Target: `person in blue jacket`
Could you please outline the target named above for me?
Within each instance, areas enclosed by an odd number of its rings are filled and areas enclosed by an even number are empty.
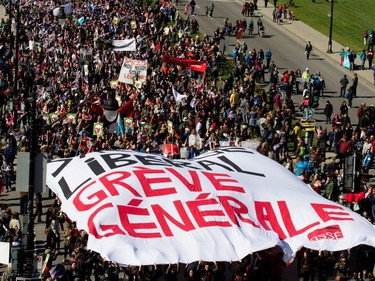
[[[363,160],[362,167],[362,169],[364,173],[368,173],[369,169],[372,165],[373,161],[373,155],[369,149],[366,152],[366,154]]]

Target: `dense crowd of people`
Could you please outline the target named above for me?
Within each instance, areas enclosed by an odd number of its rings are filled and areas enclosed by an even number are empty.
[[[49,2],[37,1],[19,3],[23,18],[19,22],[17,39],[11,31],[13,25],[3,19],[0,25],[0,78],[1,132],[7,144],[3,152],[2,176],[6,192],[14,188],[14,164],[17,152],[30,150],[32,128],[29,120],[30,98],[36,100],[38,126],[38,151],[47,153],[49,158],[82,156],[98,150],[130,149],[148,153],[158,153],[173,158],[191,158],[224,144],[241,146],[250,140],[258,141],[257,151],[283,165],[316,191],[330,200],[345,205],[374,223],[375,213],[375,190],[364,176],[348,194],[343,183],[342,168],[348,155],[356,154],[360,160],[359,172],[365,175],[373,168],[375,107],[363,103],[357,112],[358,124],[355,128],[348,115],[348,106],[345,102],[336,110],[328,100],[324,110],[329,131],[319,126],[309,131],[297,117],[299,110],[315,106],[324,92],[324,78],[320,73],[310,74],[308,69],[280,72],[270,49],[262,50],[250,49],[245,43],[236,45],[232,50],[233,62],[227,61],[220,48],[220,39],[233,34],[229,19],[210,36],[200,36],[194,9],[184,17],[180,15],[175,3],[159,1],[74,1],[70,4],[60,1]],[[164,275],[164,280],[176,280],[181,271],[187,280],[280,280],[285,266],[280,251],[271,249],[249,255],[240,261],[229,263],[213,263],[197,262],[186,265],[127,267],[103,260],[100,255],[86,249],[87,233],[80,229],[60,210],[60,203],[58,197],[46,213],[46,255],[48,262],[42,278],[80,281],[87,280],[91,276],[99,281],[118,280],[123,273],[128,280],[156,280]],[[319,275],[321,281],[333,274],[347,280],[355,275],[356,280],[372,280],[373,254],[371,248],[362,246],[357,248],[360,258],[355,272],[349,268],[350,250],[339,253],[319,252],[303,249],[297,258],[299,275],[304,281]],[[118,78],[124,56],[148,62],[147,75],[142,85],[118,83]],[[15,242],[22,238],[18,215],[8,207],[1,219],[0,235],[4,241]],[[165,54],[175,57],[207,61],[207,73],[202,73],[162,61]],[[119,122],[114,125],[104,117],[103,105],[107,98],[106,93],[114,93],[119,106]],[[135,52],[116,52],[111,49],[110,41],[135,38],[137,47]],[[35,216],[40,222],[42,213],[41,194],[35,194]],[[242,16],[251,16],[256,8],[256,0],[244,5]],[[27,194],[20,194],[20,214],[27,213]],[[234,29],[245,31],[250,26],[246,20],[237,22]],[[295,106],[291,95],[302,96],[301,107]],[[326,160],[329,152],[336,154],[336,159],[330,165]],[[52,267],[62,254],[64,266]],[[97,124],[103,124],[103,133],[95,130]],[[17,40],[20,47],[16,53],[13,47]],[[124,125],[123,118],[132,118],[130,123]],[[176,92],[186,97],[181,100],[177,99]],[[18,12],[13,5],[12,14],[17,16]],[[252,27],[264,26],[261,21]],[[176,149],[168,150],[173,144]]]

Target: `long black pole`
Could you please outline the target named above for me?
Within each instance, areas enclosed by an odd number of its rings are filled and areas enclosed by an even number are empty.
[[[37,141],[37,133],[38,131],[36,119],[36,94],[32,86],[28,82],[28,88],[29,96],[31,100],[30,117],[31,132],[30,153],[30,168],[29,175],[28,198],[28,222],[27,227],[28,231],[26,245],[26,258],[25,273],[25,277],[30,278],[34,277],[34,219],[33,208],[34,192],[35,160],[38,146]]]
[[[334,0],[331,0],[331,4],[330,17],[330,27],[329,34],[328,51],[326,52],[330,53],[334,52],[332,50],[332,41],[333,25],[333,20],[334,12],[333,14],[334,8]]]
[[[15,69],[14,80],[14,84],[13,97],[16,97],[18,94],[18,72],[19,66],[18,68],[19,63],[18,59],[19,53],[19,40],[20,20],[20,9],[18,1],[16,3],[16,13],[15,17],[16,21],[15,20],[16,24],[15,45],[15,52],[14,65]],[[17,114],[18,114],[16,110],[14,110],[14,129],[18,128],[17,127]]]
[[[8,25],[8,30],[10,34],[12,32],[11,28],[12,30],[12,8],[13,10],[12,3],[14,1],[10,0],[9,3],[9,10]],[[13,48],[13,43],[14,43],[12,40],[11,45],[10,47]]]

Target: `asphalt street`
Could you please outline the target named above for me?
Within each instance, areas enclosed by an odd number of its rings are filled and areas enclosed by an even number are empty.
[[[263,8],[264,2],[259,0],[259,8],[254,15],[254,23],[260,17],[265,27],[265,37],[261,38],[256,35],[247,35],[238,41],[234,35],[225,37],[226,55],[230,56],[235,45],[239,43],[246,42],[249,50],[255,49],[257,50],[270,48],[273,54],[272,58],[282,73],[286,70],[290,71],[299,69],[303,72],[307,67],[314,75],[318,70],[324,76],[326,83],[326,88],[324,97],[320,99],[320,107],[316,110],[315,119],[325,128],[323,110],[326,100],[330,100],[334,108],[334,112],[339,112],[339,107],[344,99],[339,97],[340,79],[346,74],[350,82],[354,73],[340,66],[339,63],[338,52],[342,46],[336,42],[333,43],[333,51],[337,54],[329,55],[326,52],[328,44],[328,38],[298,21],[287,21],[280,25],[272,22],[272,16],[273,6],[269,4],[268,8]],[[242,1],[212,0],[196,0],[197,6],[195,12],[200,28],[200,33],[212,36],[215,30],[224,23],[224,19],[227,18],[234,24],[238,20],[244,19],[241,13]],[[357,70],[359,77],[358,93],[357,98],[353,100],[353,107],[348,111],[353,124],[357,123],[357,119],[356,112],[359,105],[364,102],[368,105],[375,104],[374,86],[371,84],[372,74],[372,70],[366,70],[362,72]],[[313,51],[308,61],[305,56],[304,49],[307,41],[311,41],[313,46]],[[213,1],[215,6],[212,18],[205,16],[205,6],[210,6]],[[294,95],[293,99],[296,104],[301,101],[301,96]],[[183,4],[178,6],[178,10],[182,13],[186,0]],[[355,62],[359,64],[359,57]],[[327,24],[329,24],[328,17],[327,18]],[[266,79],[269,77],[266,73]]]

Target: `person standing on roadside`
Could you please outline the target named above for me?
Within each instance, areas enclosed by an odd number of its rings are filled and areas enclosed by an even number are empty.
[[[305,50],[306,58],[309,59],[310,54],[313,49],[312,45],[310,41],[309,40],[305,47]]]
[[[347,91],[345,96],[348,101],[348,108],[351,108],[352,106],[352,101],[354,97],[354,91],[353,86],[350,86]]]
[[[361,66],[361,70],[364,70],[365,66],[366,58],[367,57],[366,52],[364,49],[360,54]]]
[[[191,15],[193,15],[195,11],[195,8],[196,4],[195,0],[191,0],[189,4],[191,9]]]
[[[326,123],[324,124],[328,124],[331,123],[331,117],[333,113],[333,107],[329,100],[327,100],[326,105],[324,109],[324,113],[326,117]]]
[[[374,57],[373,53],[373,49],[371,48],[369,48],[367,52],[367,56],[369,68],[370,70],[372,67],[373,55]]]
[[[210,7],[209,10],[209,15],[212,19],[214,8],[214,3],[212,2]]]
[[[363,33],[363,39],[364,45],[367,45],[368,36],[368,32],[366,28],[365,31]]]
[[[353,97],[356,98],[357,96],[357,91],[358,81],[358,77],[357,73],[355,73],[352,79],[352,83],[351,87],[353,88]]]
[[[340,97],[345,97],[347,85],[349,84],[349,82],[345,74],[340,80]]]
[[[339,54],[340,54],[340,66],[342,66],[346,55],[346,51],[342,48]]]
[[[266,9],[268,5],[268,0],[264,0],[265,6]]]
[[[265,54],[266,62],[266,69],[269,70],[270,64],[270,62],[272,58],[272,53],[270,49],[271,48],[268,48]]]
[[[258,34],[259,36],[260,34],[260,30],[262,26],[263,28],[263,23],[260,17],[257,22]]]
[[[349,51],[348,56],[348,57],[350,65],[350,70],[353,71],[355,67],[355,60],[357,56],[355,52],[353,50]]]

